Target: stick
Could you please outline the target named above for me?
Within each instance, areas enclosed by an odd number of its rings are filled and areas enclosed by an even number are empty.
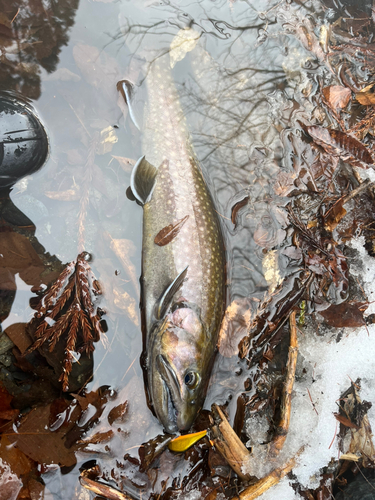
[[[81,485],[87,489],[108,499],[109,500],[134,500],[134,498],[125,493],[123,493],[110,486],[95,481],[81,475],[79,479]]]
[[[296,456],[289,460],[285,466],[275,469],[268,475],[258,481],[254,484],[248,487],[244,490],[237,496],[232,498],[231,500],[253,500],[257,498],[270,488],[275,485],[286,475],[292,470],[296,463],[296,459],[299,454],[303,451],[303,446],[299,451]]]
[[[251,459],[251,455],[249,451],[242,442],[229,423],[221,409],[216,405],[214,405],[214,409],[218,414],[221,420],[219,424],[212,427],[212,431],[214,438],[212,440],[216,449],[224,458],[237,475],[243,480],[248,481],[251,475],[242,472],[242,466],[246,464]]]
[[[295,377],[296,366],[298,354],[297,325],[296,327],[296,313],[294,310],[290,316],[290,342],[287,366],[287,372],[281,399],[281,416],[280,421],[276,429],[274,439],[270,444],[270,448],[269,452],[271,456],[276,456],[281,450],[284,444],[289,429],[291,409],[291,398]]]

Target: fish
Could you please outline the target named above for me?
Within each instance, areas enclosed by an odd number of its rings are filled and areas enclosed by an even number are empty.
[[[225,276],[226,258],[223,232],[215,205],[194,150],[175,84],[170,71],[167,56],[162,56],[152,64],[146,77],[147,95],[143,118],[142,137],[142,155],[132,170],[130,186],[136,201],[143,206],[143,229],[141,291],[142,326],[144,339],[146,381],[149,403],[167,433],[183,432],[190,429],[203,405],[217,347],[218,335],[225,308]],[[129,107],[131,84],[127,82],[123,90]]]

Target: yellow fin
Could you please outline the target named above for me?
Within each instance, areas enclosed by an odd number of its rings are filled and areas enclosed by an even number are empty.
[[[176,452],[184,452],[201,439],[207,434],[207,430],[206,430],[195,433],[187,434],[176,438],[171,440],[168,446],[169,450]]]

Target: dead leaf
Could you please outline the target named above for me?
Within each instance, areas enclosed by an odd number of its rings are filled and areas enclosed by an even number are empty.
[[[334,413],[334,415],[336,419],[337,420],[346,427],[350,428],[359,429],[359,426],[358,426],[352,422],[351,421],[349,418],[347,418],[339,413]]]
[[[60,428],[56,431],[51,431],[49,426],[51,404],[36,408],[32,410],[22,418],[16,432],[7,433],[8,440],[28,457],[40,463],[47,464],[58,464],[62,466],[73,466],[76,462],[74,447],[69,448],[65,447],[66,428]]]
[[[359,327],[365,325],[365,321],[363,315],[364,312],[367,307],[367,303],[357,302],[343,302],[339,304],[333,304],[328,308],[322,311],[319,311],[319,314],[323,316],[328,325],[338,328],[343,327]]]
[[[359,92],[355,95],[356,100],[361,104],[364,105],[374,105],[375,103],[375,86],[373,83],[365,87]]]
[[[347,212],[343,205],[345,200],[341,198],[338,202],[333,205],[329,211],[325,214],[324,219],[324,226],[327,230],[332,231],[335,229],[341,220],[346,214]]]
[[[323,88],[323,93],[324,97],[332,109],[336,111],[343,109],[348,105],[351,95],[351,91],[347,88],[340,85],[334,85]]]
[[[185,223],[189,219],[189,214],[183,218],[178,220],[175,224],[170,224],[159,231],[159,233],[155,236],[154,243],[160,246],[164,246],[171,242],[178,234]]]
[[[126,418],[128,407],[129,406],[127,401],[124,402],[111,409],[109,413],[107,418],[109,423],[111,426],[116,422],[123,422]]]
[[[100,141],[97,145],[96,152],[99,156],[110,152],[115,144],[118,142],[118,138],[116,134],[115,130],[112,126],[108,126],[100,131]]]
[[[237,218],[238,216],[239,211],[244,207],[248,205],[250,199],[249,195],[246,194],[244,197],[233,205],[231,211],[231,220],[235,227],[236,228],[238,224]]]
[[[83,445],[96,444],[105,443],[109,442],[113,438],[114,434],[113,430],[106,430],[108,431],[98,432],[86,439],[77,441],[77,444]]]
[[[126,291],[120,292],[115,286],[113,289],[114,299],[114,303],[116,307],[122,310],[126,311],[129,317],[137,327],[139,326],[138,311],[138,305],[135,300],[135,299],[130,296]]]
[[[15,323],[8,326],[4,331],[7,335],[17,347],[20,351],[22,355],[24,353],[32,343],[32,341],[26,332],[26,323]]]
[[[269,293],[272,293],[281,282],[283,278],[281,277],[279,269],[278,258],[278,250],[269,250],[264,256],[262,262],[263,273],[269,287]]]
[[[226,309],[219,334],[218,341],[218,348],[221,355],[228,358],[238,354],[239,350],[238,345],[241,339],[246,336],[252,317],[252,313],[248,299],[238,299],[233,301]]]
[[[350,161],[351,159],[358,160],[367,165],[373,164],[373,159],[371,154],[367,148],[362,143],[352,136],[338,130],[333,130],[320,126],[308,126],[307,130],[309,134],[313,139],[315,143],[323,147],[328,154],[339,156]]]
[[[104,238],[110,240],[110,247],[116,255],[122,264],[125,271],[128,275],[130,279],[134,286],[137,295],[139,291],[139,283],[135,267],[129,258],[135,253],[135,247],[133,242],[129,240],[123,239],[113,239],[108,232],[104,232],[103,235]]]

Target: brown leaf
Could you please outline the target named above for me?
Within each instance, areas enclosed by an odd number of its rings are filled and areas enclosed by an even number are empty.
[[[248,204],[250,198],[248,194],[246,196],[232,206],[231,213],[231,220],[235,227],[238,225],[237,220],[238,212],[244,207]]]
[[[73,466],[76,462],[74,448],[67,448],[65,444],[66,428],[60,428],[56,431],[51,431],[49,427],[50,412],[51,404],[33,409],[26,415],[21,420],[16,433],[13,432],[8,434],[8,438],[11,444],[15,445],[17,449],[21,451],[30,458],[42,464],[59,464],[63,466]]]
[[[108,431],[98,432],[86,439],[77,441],[77,444],[85,444],[83,445],[94,444],[106,443],[108,442],[113,438],[114,434],[113,430],[106,430]]]
[[[171,242],[178,234],[185,223],[189,219],[189,214],[183,218],[178,220],[175,224],[170,224],[159,231],[159,233],[155,236],[154,243],[160,246],[164,246]]]
[[[355,97],[360,104],[365,105],[374,105],[375,103],[375,86],[373,83],[365,87],[359,92],[355,95]]]
[[[357,429],[359,429],[359,426],[358,426],[352,422],[351,421],[351,420],[338,413],[334,413],[335,418],[342,424],[347,427]]]
[[[18,348],[22,355],[32,343],[31,339],[26,332],[26,323],[15,323],[8,326],[5,331],[7,335]]]
[[[324,226],[327,230],[332,231],[336,228],[341,219],[345,216],[347,212],[343,206],[345,199],[341,199],[336,203],[335,203],[327,213],[324,218]]]
[[[313,139],[315,143],[323,147],[328,154],[344,157],[344,159],[351,159],[358,160],[366,164],[373,164],[373,159],[371,154],[367,148],[359,141],[355,138],[343,132],[337,130],[333,130],[319,126],[308,126],[307,130],[309,134]]]
[[[139,284],[137,275],[135,267],[129,258],[135,253],[135,247],[133,242],[129,240],[125,239],[113,239],[107,231],[103,233],[104,238],[110,240],[110,247],[116,255],[122,264],[125,270],[134,286],[136,292],[138,293],[139,288]]]
[[[333,85],[323,88],[323,94],[326,100],[330,106],[335,112],[346,107],[349,102],[351,95],[351,90],[340,85]]]
[[[323,316],[328,325],[338,328],[343,327],[359,327],[365,325],[365,321],[363,315],[364,311],[367,307],[367,303],[357,302],[343,302],[337,305],[333,304],[328,308],[322,311],[319,311],[319,314]]]
[[[125,291],[119,290],[117,286],[112,289],[114,298],[113,301],[115,306],[121,310],[126,311],[129,317],[138,328],[139,325],[138,313],[139,309],[138,304],[133,297],[132,297]]]
[[[110,425],[113,425],[114,422],[123,422],[125,419],[127,414],[128,408],[128,402],[126,401],[122,403],[115,407],[111,409],[109,413],[107,418]]]
[[[228,358],[238,354],[238,345],[241,339],[246,336],[252,318],[252,314],[249,301],[246,299],[236,299],[226,309],[219,334],[218,341],[218,347],[221,355]]]

